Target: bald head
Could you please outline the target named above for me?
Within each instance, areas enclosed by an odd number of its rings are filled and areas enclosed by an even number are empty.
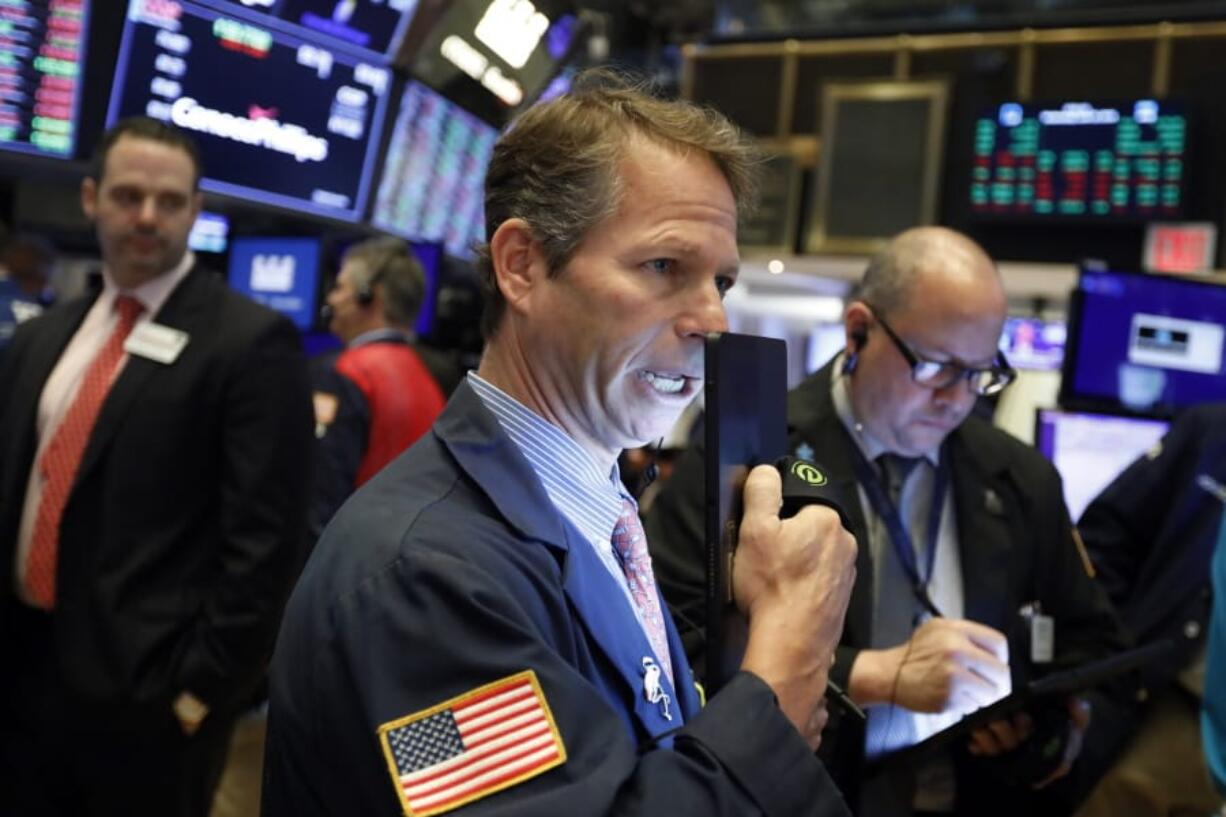
[[[872,259],[853,297],[870,305],[887,315],[905,307],[914,297],[917,284],[933,284],[987,297],[998,296],[1003,317],[1005,294],[993,261],[979,245],[968,237],[948,228],[931,226],[910,229],[898,235]]]
[[[856,360],[848,381],[855,416],[876,440],[893,452],[913,457],[934,452],[948,433],[965,419],[976,398],[966,377],[939,387],[925,387],[913,380],[911,358],[960,366],[964,371],[992,367],[997,359],[997,346],[1008,303],[995,264],[978,244],[960,233],[936,226],[911,229],[894,238],[871,262],[844,315],[847,334],[846,359]]]

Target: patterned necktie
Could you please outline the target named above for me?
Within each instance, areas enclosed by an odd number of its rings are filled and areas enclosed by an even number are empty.
[[[628,499],[623,499],[622,510],[611,537],[612,544],[626,577],[631,595],[643,621],[648,638],[659,663],[672,682],[672,669],[663,616],[660,605],[644,532],[634,503]]]
[[[23,582],[27,597],[35,606],[47,610],[54,609],[60,523],[86,447],[102,405],[114,379],[118,366],[124,355],[124,343],[143,309],[139,301],[129,296],[117,296],[114,306],[119,316],[117,326],[86,369],[73,401],[40,457],[37,465],[43,484]]]

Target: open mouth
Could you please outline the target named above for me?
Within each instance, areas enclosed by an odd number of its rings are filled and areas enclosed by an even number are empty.
[[[681,395],[693,389],[687,387],[690,383],[697,382],[697,379],[678,374],[669,374],[651,371],[644,371],[641,376],[651,387],[661,394],[670,395]]]

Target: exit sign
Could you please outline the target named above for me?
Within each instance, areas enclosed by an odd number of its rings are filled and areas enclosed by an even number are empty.
[[[1213,223],[1155,223],[1148,226],[1144,248],[1143,267],[1152,272],[1175,273],[1195,273],[1206,272],[1213,268],[1217,230]]]

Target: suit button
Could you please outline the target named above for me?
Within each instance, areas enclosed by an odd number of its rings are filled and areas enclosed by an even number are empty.
[[[1139,703],[1143,703],[1148,700],[1149,696],[1149,690],[1146,688],[1142,688],[1137,690],[1135,695],[1136,699]]]
[[[1183,631],[1185,637],[1191,640],[1197,638],[1201,631],[1201,625],[1196,620],[1190,620],[1184,624]]]

